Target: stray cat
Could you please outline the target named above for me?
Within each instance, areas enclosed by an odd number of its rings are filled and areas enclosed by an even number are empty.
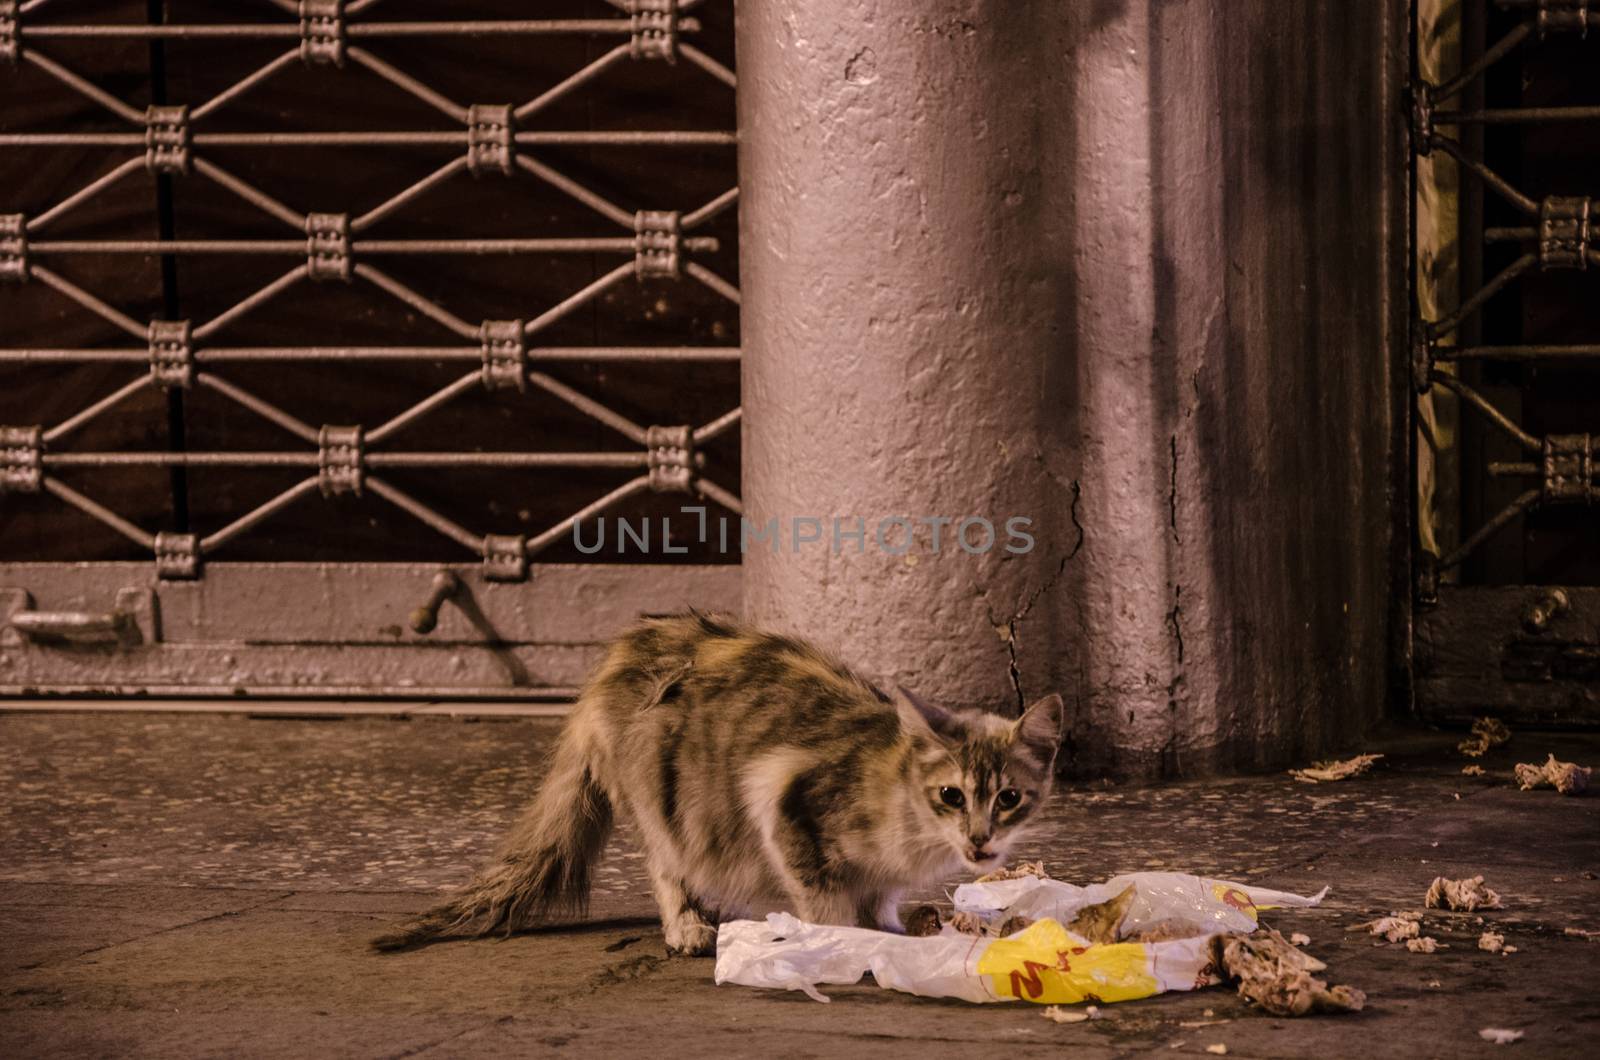
[[[647,620],[617,639],[587,685],[558,740],[543,787],[492,861],[464,890],[399,931],[372,941],[378,950],[398,949],[451,935],[506,933],[585,906],[591,869],[619,811],[632,821],[642,844],[669,950],[699,956],[714,952],[717,921],[781,907],[810,922],[901,929],[897,905],[902,892],[932,885],[960,871],[992,871],[1050,794],[1063,714],[1060,695],[1044,696],[1015,721],[982,712],[956,713],[932,706],[899,689],[889,695],[805,643],[701,613]]]

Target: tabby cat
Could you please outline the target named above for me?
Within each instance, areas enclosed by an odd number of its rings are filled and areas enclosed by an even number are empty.
[[[1013,722],[989,713],[945,711],[899,689],[886,693],[806,643],[696,613],[646,621],[618,638],[586,686],[553,752],[547,780],[496,856],[465,889],[403,929],[373,941],[377,949],[397,949],[448,936],[512,931],[585,906],[591,867],[605,844],[616,813],[627,815],[643,848],[669,949],[696,956],[714,951],[717,920],[785,908],[807,921],[901,930],[897,906],[901,892],[927,887],[956,873],[993,870],[1050,794],[1063,705],[1059,695],[1042,697]]]

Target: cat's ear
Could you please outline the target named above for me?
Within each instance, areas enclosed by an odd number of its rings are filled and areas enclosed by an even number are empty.
[[[908,689],[894,684],[891,688],[890,698],[905,725],[912,728],[925,727],[940,737],[950,737],[958,734],[961,728],[959,720],[954,712],[927,702]]]
[[[1041,698],[1028,707],[1013,726],[1014,739],[1030,749],[1045,762],[1053,762],[1061,739],[1064,708],[1062,697],[1058,694],[1053,693]]]

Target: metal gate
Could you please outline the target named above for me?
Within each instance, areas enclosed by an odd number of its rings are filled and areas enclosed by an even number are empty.
[[[681,506],[738,512],[738,362],[731,1],[664,0],[548,3],[532,18],[524,2],[431,3],[400,0],[0,1],[0,694],[499,697],[569,696],[606,636],[642,612],[738,605],[738,565],[695,540]],[[572,543],[574,524],[620,512],[643,526],[678,526],[681,546],[587,556]]]
[[[1418,400],[1415,685],[1419,709],[1429,717],[1458,719],[1488,710],[1526,721],[1600,722],[1600,487],[1595,452],[1600,439],[1600,316],[1594,269],[1600,265],[1600,224],[1594,197],[1600,186],[1600,7],[1586,0],[1424,0],[1417,7],[1417,74],[1411,94],[1417,256],[1412,374]]]

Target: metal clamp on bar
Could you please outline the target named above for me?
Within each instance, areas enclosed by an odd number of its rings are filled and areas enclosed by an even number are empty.
[[[524,334],[524,322],[520,320],[484,320],[479,330],[483,358],[482,381],[487,390],[515,388],[520,391],[526,390],[526,350]]]
[[[151,172],[178,175],[188,174],[191,169],[191,134],[188,105],[166,106],[150,105],[146,111],[146,146],[145,165]]]
[[[681,214],[676,211],[636,211],[635,216],[635,272],[638,277],[656,276],[676,277],[680,274],[682,241],[681,232]]]
[[[343,66],[345,54],[344,0],[300,0],[299,9],[301,42],[300,54],[303,61],[309,64]]]
[[[12,609],[3,622],[17,634],[35,641],[61,640],[114,643],[123,648],[155,643],[159,638],[156,620],[154,593],[150,589],[124,588],[117,593],[114,609],[108,612],[64,611],[34,611],[32,597],[24,590],[0,589],[0,600],[9,600]]]
[[[474,104],[468,110],[468,168],[475,178],[487,170],[496,170],[509,177],[514,173],[514,119],[511,105]]]
[[[1411,118],[1412,148],[1419,157],[1427,157],[1432,151],[1432,137],[1434,132],[1435,86],[1427,81],[1419,81],[1412,84],[1410,89],[1411,105]]]
[[[1546,196],[1540,203],[1539,241],[1538,248],[1540,269],[1563,268],[1586,269],[1592,235],[1590,226],[1591,200],[1585,197]]]
[[[27,232],[26,227],[26,214],[0,214],[0,282],[26,282],[29,277]]]
[[[632,38],[630,44],[630,57],[634,59],[660,59],[670,63],[676,63],[678,40],[678,21],[677,0],[631,0],[626,7],[630,15]]]
[[[647,430],[649,488],[659,492],[691,492],[695,469],[695,454],[692,428],[688,426],[650,426]]]
[[[308,277],[314,281],[334,279],[349,282],[352,275],[349,216],[345,213],[310,213],[306,220],[308,264]]]
[[[194,365],[190,321],[177,321],[152,320],[147,328],[152,381],[161,389],[188,388],[192,385]]]
[[[0,0],[0,60],[14,64],[20,57],[19,26],[19,0]]]
[[[198,536],[194,534],[160,532],[155,535],[154,544],[155,559],[158,578],[166,580],[193,579],[199,576],[200,562]]]
[[[409,625],[414,632],[425,635],[436,629],[439,610],[445,601],[460,591],[462,584],[458,576],[450,571],[441,569],[432,579],[428,596],[422,605],[412,611],[409,616]]]
[[[0,494],[40,492],[42,486],[42,428],[38,426],[0,426]]]
[[[1425,322],[1417,322],[1413,327],[1411,353],[1412,383],[1414,391],[1419,395],[1427,393],[1433,385],[1432,377],[1435,361],[1433,340],[1430,336],[1428,326]]]
[[[486,580],[503,582],[522,581],[528,577],[528,566],[526,554],[526,539],[519,535],[505,535],[487,534],[483,540],[484,576]]]
[[[1538,0],[1536,22],[1539,35],[1542,38],[1552,31],[1561,32],[1576,32],[1582,37],[1586,37],[1590,17],[1589,12],[1590,0]]]
[[[361,495],[364,477],[364,449],[363,428],[359,426],[334,426],[324,425],[319,432],[318,478],[320,490],[325,497],[347,494]]]
[[[1595,435],[1585,434],[1547,434],[1543,440],[1542,481],[1541,498],[1548,502],[1574,502],[1591,503],[1600,498],[1600,490],[1595,483]]]

